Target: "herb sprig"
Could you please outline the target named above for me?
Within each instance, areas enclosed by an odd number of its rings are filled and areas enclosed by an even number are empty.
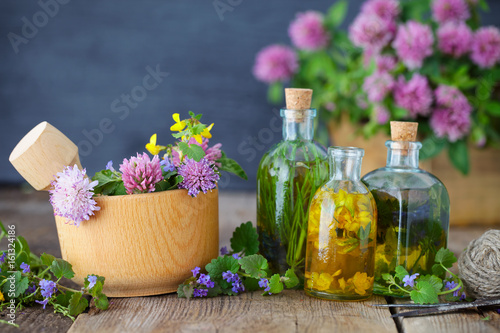
[[[228,251],[225,247],[221,249],[221,256],[213,260],[205,266],[206,274],[200,273],[201,269],[198,267],[192,270],[193,276],[189,278],[182,284],[178,288],[177,292],[179,297],[189,298],[196,297],[212,297],[220,295],[226,295],[233,296],[245,291],[254,291],[259,289],[263,289],[263,295],[279,294],[286,288],[294,288],[300,282],[293,269],[288,269],[283,277],[278,274],[271,274],[267,260],[262,256],[258,254],[259,244],[257,232],[250,221],[242,224],[234,231],[231,241],[231,251]]]

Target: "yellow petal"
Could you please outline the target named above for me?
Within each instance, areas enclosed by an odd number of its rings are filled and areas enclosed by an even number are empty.
[[[156,133],[152,135],[150,139],[150,144],[155,145],[156,145],[157,139],[157,135]]]
[[[182,122],[178,122],[170,127],[170,130],[173,131],[177,131],[179,132],[183,130],[186,125],[186,124],[183,120]]]
[[[200,144],[202,144],[202,136],[198,134],[199,135],[194,135],[193,138],[195,138],[196,141]]]
[[[201,135],[204,137],[209,139],[213,137],[212,136],[210,132],[210,131],[212,128],[214,124],[213,122],[212,124],[207,127],[202,131]]]
[[[160,146],[152,145],[151,143],[147,143],[149,144],[146,144],[146,149],[153,155],[158,155],[160,150]]]
[[[172,116],[173,120],[177,123],[181,122],[180,121],[180,117],[179,113],[174,113]]]

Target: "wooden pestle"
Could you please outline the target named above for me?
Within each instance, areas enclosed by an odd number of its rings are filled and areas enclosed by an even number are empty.
[[[54,180],[57,173],[62,171],[68,165],[76,165],[82,170],[79,158],[78,151],[78,147],[61,132],[44,120],[24,136],[15,147],[10,155],[9,160],[18,172],[23,176],[25,180],[37,190],[50,190],[51,182]]]

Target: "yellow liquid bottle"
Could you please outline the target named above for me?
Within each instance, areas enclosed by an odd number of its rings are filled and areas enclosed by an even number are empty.
[[[373,291],[377,211],[373,196],[360,180],[361,161],[365,151],[359,148],[333,147],[328,150],[330,162],[330,180],[317,191],[311,203],[309,212],[305,280],[305,290],[308,295],[325,299],[351,301],[364,300],[370,297]]]

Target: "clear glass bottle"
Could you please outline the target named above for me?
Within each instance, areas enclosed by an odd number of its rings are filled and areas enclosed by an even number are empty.
[[[305,288],[306,294],[324,299],[339,300],[363,300],[371,297],[373,289],[377,211],[374,199],[364,184],[360,181],[361,165],[364,150],[359,148],[345,147],[332,147],[328,149],[330,170],[330,180],[317,191],[311,203],[309,218],[306,259]]]
[[[411,274],[419,273],[420,275],[431,274],[435,253],[441,248],[447,246],[450,201],[447,190],[441,181],[431,174],[419,168],[419,151],[422,146],[420,142],[395,140],[393,132],[393,141],[387,141],[386,146],[388,150],[386,166],[373,171],[364,176],[362,180],[370,190],[376,200],[378,211],[378,223],[375,280],[375,293],[387,295],[395,295],[395,290],[389,291],[382,277],[384,273],[394,274],[397,266],[401,265]],[[409,123],[400,123],[404,125]]]
[[[283,274],[291,267],[303,282],[308,212],[310,201],[319,186],[326,182],[328,173],[327,156],[325,148],[313,141],[315,109],[294,110],[290,109],[281,109],[281,115],[283,119],[283,140],[273,147],[264,155],[260,163],[257,174],[257,227],[260,244],[260,252],[268,261],[272,272]]]

